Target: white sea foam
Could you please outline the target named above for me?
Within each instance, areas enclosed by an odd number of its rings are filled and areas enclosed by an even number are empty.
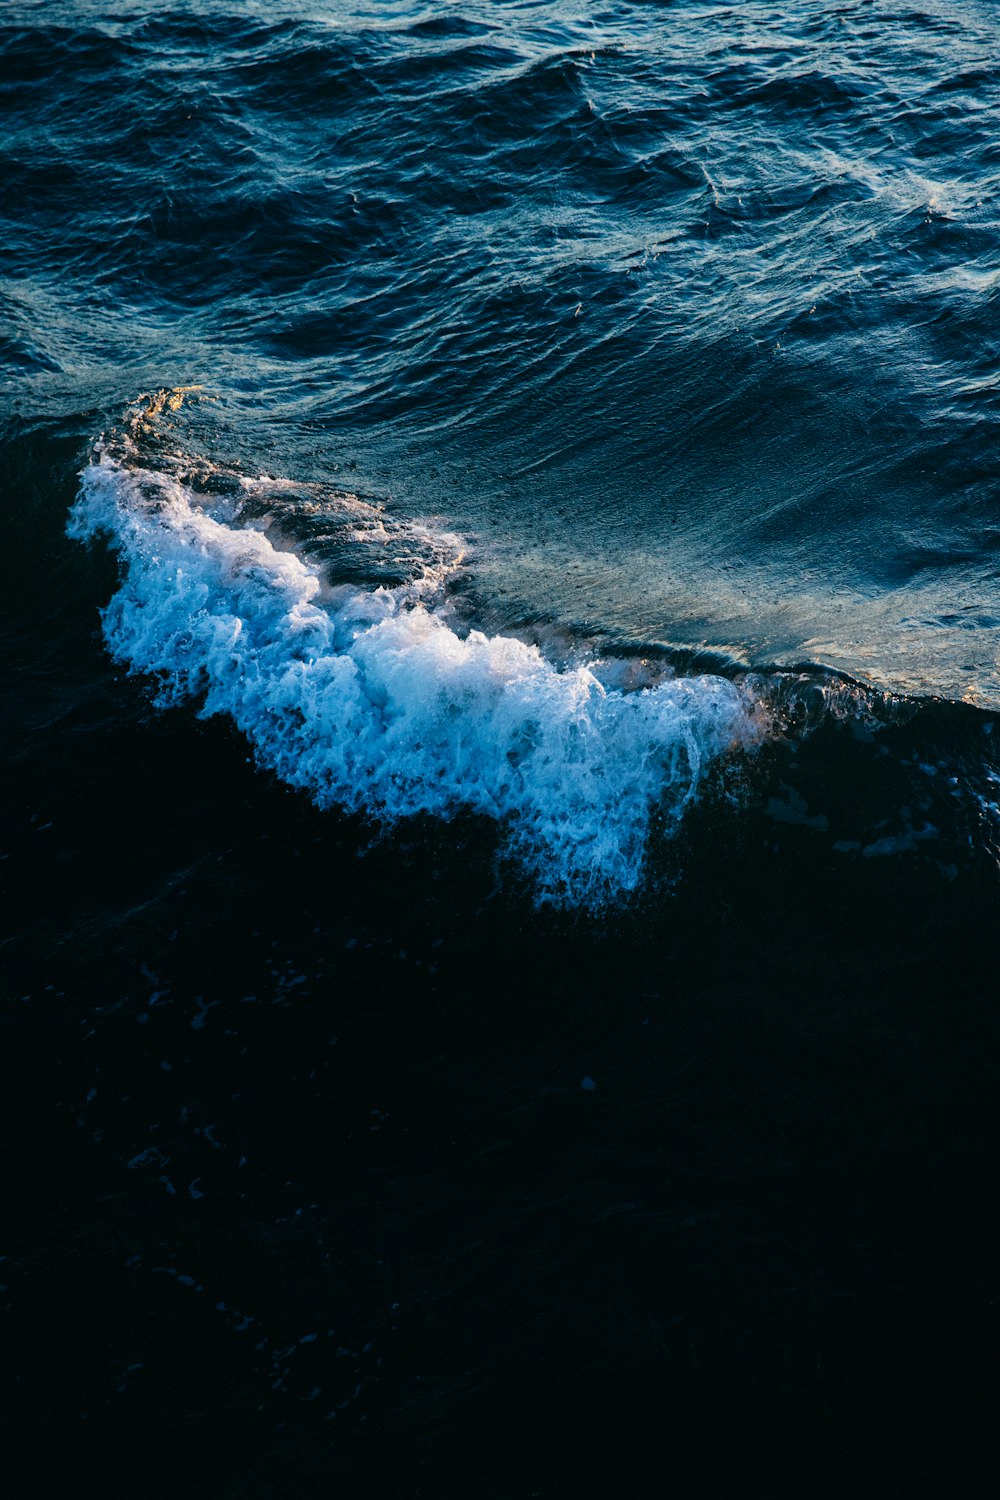
[[[633,693],[604,685],[591,666],[557,669],[537,648],[510,637],[457,632],[429,571],[420,586],[331,588],[311,558],[275,545],[262,523],[238,524],[231,501],[208,502],[173,475],[133,469],[107,454],[85,471],[69,530],[80,539],[106,534],[122,558],[122,581],[102,617],[109,650],[133,670],[154,675],[163,704],[195,699],[203,715],[227,714],[251,741],[258,761],[317,800],[390,823],[422,812],[447,818],[464,809],[491,816],[502,828],[502,850],[525,865],[541,902],[593,904],[622,897],[641,883],[653,817],[670,827],[694,798],[707,768],[718,756],[760,738],[758,707],[748,690],[718,676],[668,679]]]

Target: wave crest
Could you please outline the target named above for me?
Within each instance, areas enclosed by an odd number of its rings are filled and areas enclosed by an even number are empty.
[[[436,569],[393,587],[332,586],[311,557],[275,544],[261,521],[241,517],[232,499],[199,495],[176,474],[132,467],[105,452],[85,471],[69,529],[80,540],[105,534],[123,561],[121,584],[102,616],[107,644],[116,659],[156,679],[161,704],[197,700],[202,715],[226,714],[250,740],[258,761],[326,807],[335,806],[389,824],[422,813],[447,819],[465,810],[494,818],[502,830],[503,851],[525,866],[540,902],[592,905],[621,898],[641,885],[652,819],[676,823],[717,758],[761,739],[761,709],[749,689],[716,675],[667,679],[633,693],[603,684],[593,664],[557,669],[536,647],[511,637],[459,632]]]

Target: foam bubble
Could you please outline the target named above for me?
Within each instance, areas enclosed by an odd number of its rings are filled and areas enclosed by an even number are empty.
[[[676,821],[695,796],[708,765],[736,746],[753,744],[761,735],[756,703],[748,690],[718,676],[669,679],[632,693],[604,684],[591,666],[557,669],[537,648],[514,638],[456,631],[433,570],[397,588],[329,587],[317,562],[273,543],[262,522],[241,522],[231,500],[206,501],[174,474],[136,470],[105,453],[85,471],[69,530],[80,539],[106,534],[123,560],[121,584],[102,616],[107,643],[115,658],[157,679],[159,702],[198,701],[202,715],[227,714],[251,741],[258,761],[326,806],[362,813],[386,824],[420,813],[447,818],[467,809],[498,821],[504,852],[526,866],[540,901],[593,905],[628,894],[642,882],[651,818]]]

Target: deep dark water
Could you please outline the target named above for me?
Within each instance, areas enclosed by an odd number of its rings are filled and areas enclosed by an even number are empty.
[[[7,1014],[5,1103],[13,1124],[9,1304],[16,1385],[8,1411],[35,1475],[62,1474],[76,1493],[113,1482],[126,1493],[400,1493],[593,1493],[617,1484],[659,1493],[666,1460],[675,1493],[935,1493],[952,1485],[985,1494],[992,1463],[994,998],[983,905],[923,874],[902,879],[888,906],[883,881],[818,872],[794,840],[772,860],[714,847],[691,870],[688,890],[650,932],[626,921],[600,934],[514,919],[447,848],[427,892],[427,851],[380,850],[359,862],[351,832],[244,768],[229,735],[169,720],[119,730],[54,786],[45,755],[19,780],[46,831],[19,820],[10,843],[52,840],[46,871],[18,895],[39,923],[14,955],[28,993]],[[54,898],[63,914],[61,942],[38,936]],[[768,887],[746,900],[748,865]],[[150,812],[149,778],[163,791]]]
[[[0,19],[5,169],[2,630],[4,1213],[4,1469],[11,1494],[156,1496],[993,1495],[996,1485],[997,678],[994,491],[995,21],[978,5],[617,6],[586,16],[566,6],[105,8],[15,4]],[[82,469],[140,392],[204,384],[128,455],[138,470],[181,469],[197,494],[231,491],[235,464],[303,486],[272,501],[280,523],[355,590],[413,575],[414,519],[469,538],[453,588],[459,627],[539,638],[554,661],[602,651],[754,679],[776,715],[763,744],[716,761],[684,817],[653,822],[645,883],[615,902],[537,907],[537,872],[476,809],[374,825],[289,787],[227,715],[197,718],[198,697],[157,710],[151,680],[110,659],[98,616],[137,559],[66,535]],[[332,483],[379,501],[394,542],[353,541],[315,499]],[[456,745],[488,745],[472,699]]]

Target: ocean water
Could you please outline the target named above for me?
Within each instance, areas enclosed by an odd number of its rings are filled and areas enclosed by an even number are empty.
[[[3,804],[4,1105],[12,1170],[0,1294],[9,1328],[8,1467],[31,1493],[224,1496],[985,1495],[995,1491],[997,924],[1000,892],[999,33],[994,7],[968,0],[745,3],[534,0],[141,4],[9,0],[0,11]]]

